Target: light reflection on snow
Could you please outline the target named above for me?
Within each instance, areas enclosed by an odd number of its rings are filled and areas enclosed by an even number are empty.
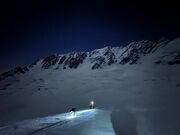
[[[57,127],[58,132],[60,132],[62,128],[64,130],[68,133],[67,134],[72,131],[67,130],[67,132],[66,129],[70,128],[76,125],[78,125],[88,120],[91,120],[99,111],[99,109],[88,109],[84,110],[81,110],[76,112],[74,116],[74,113],[69,113],[59,114],[52,116],[48,116],[43,118],[39,118],[30,120],[26,120],[21,122],[16,123],[15,126],[14,125],[6,127],[0,128],[0,134],[13,135],[17,134],[18,135],[22,135],[27,134],[32,131],[33,132],[37,130],[39,135],[41,134],[41,131],[38,131],[40,128],[40,130],[44,128],[47,129],[48,132],[54,132],[56,128],[54,127]],[[52,125],[56,125],[57,122],[57,126],[53,127],[52,126],[52,131],[50,127],[49,129],[48,127]],[[17,129],[13,127],[18,126],[17,127]],[[58,126],[58,123],[62,123],[60,124]],[[46,134],[49,135],[49,133]],[[44,133],[43,131],[42,133]]]
[[[87,115],[94,114],[96,111],[96,109],[87,109],[85,110],[79,111],[76,113],[75,114],[73,113],[67,114],[69,115],[65,118],[68,119],[73,119],[78,117],[82,117],[84,113]]]
[[[67,117],[65,118],[67,119],[73,119],[77,117],[76,115],[71,115]]]
[[[91,112],[92,113],[96,112],[97,109],[88,109],[80,111],[79,110],[78,114],[86,113],[90,112],[89,113]]]

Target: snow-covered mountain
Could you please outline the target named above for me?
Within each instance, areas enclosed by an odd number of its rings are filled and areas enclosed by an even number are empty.
[[[122,47],[107,47],[89,52],[76,52],[64,54],[55,54],[36,61],[28,66],[22,67],[18,67],[5,73],[1,74],[0,89],[0,126],[11,124],[15,121],[19,121],[39,117],[67,112],[70,108],[75,106],[77,110],[88,109],[89,101],[94,100],[98,108],[108,110],[110,113],[109,120],[116,132],[124,126],[118,128],[119,125],[124,125],[123,120],[125,121],[129,118],[128,122],[132,122],[131,118],[133,118],[133,128],[134,134],[143,135],[179,135],[180,133],[178,126],[180,125],[180,108],[178,105],[180,102],[179,94],[180,95],[180,38],[175,39],[171,41],[163,38],[156,42],[146,40],[130,43],[129,45]]]
[[[24,74],[30,70],[34,67],[38,65],[39,68],[44,69],[52,69],[56,70],[61,69],[75,69],[83,67],[81,66],[85,66],[88,68],[93,70],[98,69],[104,68],[108,66],[110,66],[114,64],[122,64],[120,65],[129,64],[139,64],[143,62],[142,59],[146,60],[146,57],[154,57],[148,62],[154,64],[170,64],[168,65],[180,64],[180,47],[179,43],[180,39],[176,39],[172,41],[169,41],[169,40],[165,38],[161,38],[160,40],[156,42],[147,40],[143,40],[138,42],[133,42],[128,45],[124,47],[120,46],[121,47],[114,47],[108,46],[101,49],[97,49],[90,52],[73,52],[65,54],[54,54],[47,57],[43,59],[38,60],[34,62],[28,66],[22,67],[17,67],[14,69],[7,72],[2,73],[0,76],[0,80],[4,80],[5,78],[13,76],[17,74]]]

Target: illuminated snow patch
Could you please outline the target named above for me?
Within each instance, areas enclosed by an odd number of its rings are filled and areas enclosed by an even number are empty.
[[[85,110],[79,111],[74,114],[75,113],[70,113],[69,116],[66,117],[66,119],[73,119],[79,117],[83,117],[87,115],[87,116],[93,114],[95,114],[96,110],[97,109],[89,109]]]
[[[65,118],[67,119],[73,119],[77,117],[76,115],[71,115],[67,117]]]
[[[85,110],[79,111],[78,114],[86,113],[90,113],[91,112],[92,113],[96,111],[96,109],[87,109]]]

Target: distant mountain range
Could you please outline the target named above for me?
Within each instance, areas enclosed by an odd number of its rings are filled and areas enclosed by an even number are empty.
[[[28,66],[20,67],[16,67],[15,69],[5,72],[0,75],[0,82],[8,77],[11,77],[17,74],[24,74],[33,68],[37,66],[43,70],[51,69],[55,70],[59,70],[61,69],[65,70],[70,69],[75,69],[83,67],[89,68],[89,70],[97,70],[103,68],[105,68],[112,65],[117,64],[123,65],[128,64],[132,65],[133,64],[140,64],[144,63],[159,64],[171,65],[180,64],[180,38],[175,39],[171,41],[165,38],[161,38],[160,40],[155,42],[155,41],[144,40],[137,42],[133,42],[126,46],[113,47],[109,46],[99,49],[94,50],[90,52],[73,52],[65,54],[54,54],[42,59],[40,59],[34,62]]]

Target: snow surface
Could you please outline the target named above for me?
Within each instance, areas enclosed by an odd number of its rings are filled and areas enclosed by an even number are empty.
[[[27,120],[20,122],[15,123],[12,125],[0,128],[0,134],[5,135],[60,135],[69,135],[73,134],[82,135],[92,135],[96,134],[101,135],[115,135],[114,131],[112,127],[110,116],[110,112],[97,109],[93,109],[89,110],[83,110],[76,112],[76,114],[74,117],[73,115],[69,113],[63,114],[59,114],[54,116],[50,116],[43,118],[38,118],[31,120]]]
[[[164,60],[170,60],[172,56],[168,54],[179,53],[180,38],[170,42],[169,42],[167,46],[163,47],[155,52],[144,57],[140,57],[140,63],[131,65],[129,64],[121,65],[117,63],[97,70],[91,70],[88,66],[89,60],[87,59],[78,69],[61,69],[55,70],[52,68],[45,70],[41,68],[41,62],[40,62],[25,74],[5,79],[6,80],[0,82],[1,89],[0,94],[0,122],[1,130],[0,134],[11,134],[10,126],[20,121],[25,122],[25,124],[20,124],[20,127],[26,124],[26,128],[31,124],[45,123],[47,119],[46,116],[63,113],[67,112],[70,108],[75,107],[79,110],[82,110],[88,107],[90,101],[94,100],[98,108],[106,111],[97,110],[97,115],[83,115],[83,118],[87,116],[94,116],[87,119],[87,122],[79,117],[70,122],[78,124],[74,126],[67,124],[63,126],[58,126],[54,128],[50,128],[47,133],[52,134],[57,134],[57,132],[61,132],[61,134],[79,134],[90,135],[99,134],[134,135],[180,135],[180,126],[180,109],[179,105],[180,101],[180,65],[156,64],[153,62],[165,55]],[[24,133],[23,128],[17,128],[16,125],[14,130],[12,127],[13,132],[16,128],[18,134]],[[37,117],[42,117],[42,121],[35,123]],[[43,126],[40,124],[39,125],[29,128],[37,129]],[[51,123],[56,122],[56,116],[50,117],[53,119]],[[8,130],[4,130],[6,125]],[[27,129],[28,133],[32,129]],[[30,121],[26,119],[35,119]],[[43,130],[42,134],[46,134]],[[63,118],[60,114],[60,119]],[[108,131],[106,132],[106,127]]]

